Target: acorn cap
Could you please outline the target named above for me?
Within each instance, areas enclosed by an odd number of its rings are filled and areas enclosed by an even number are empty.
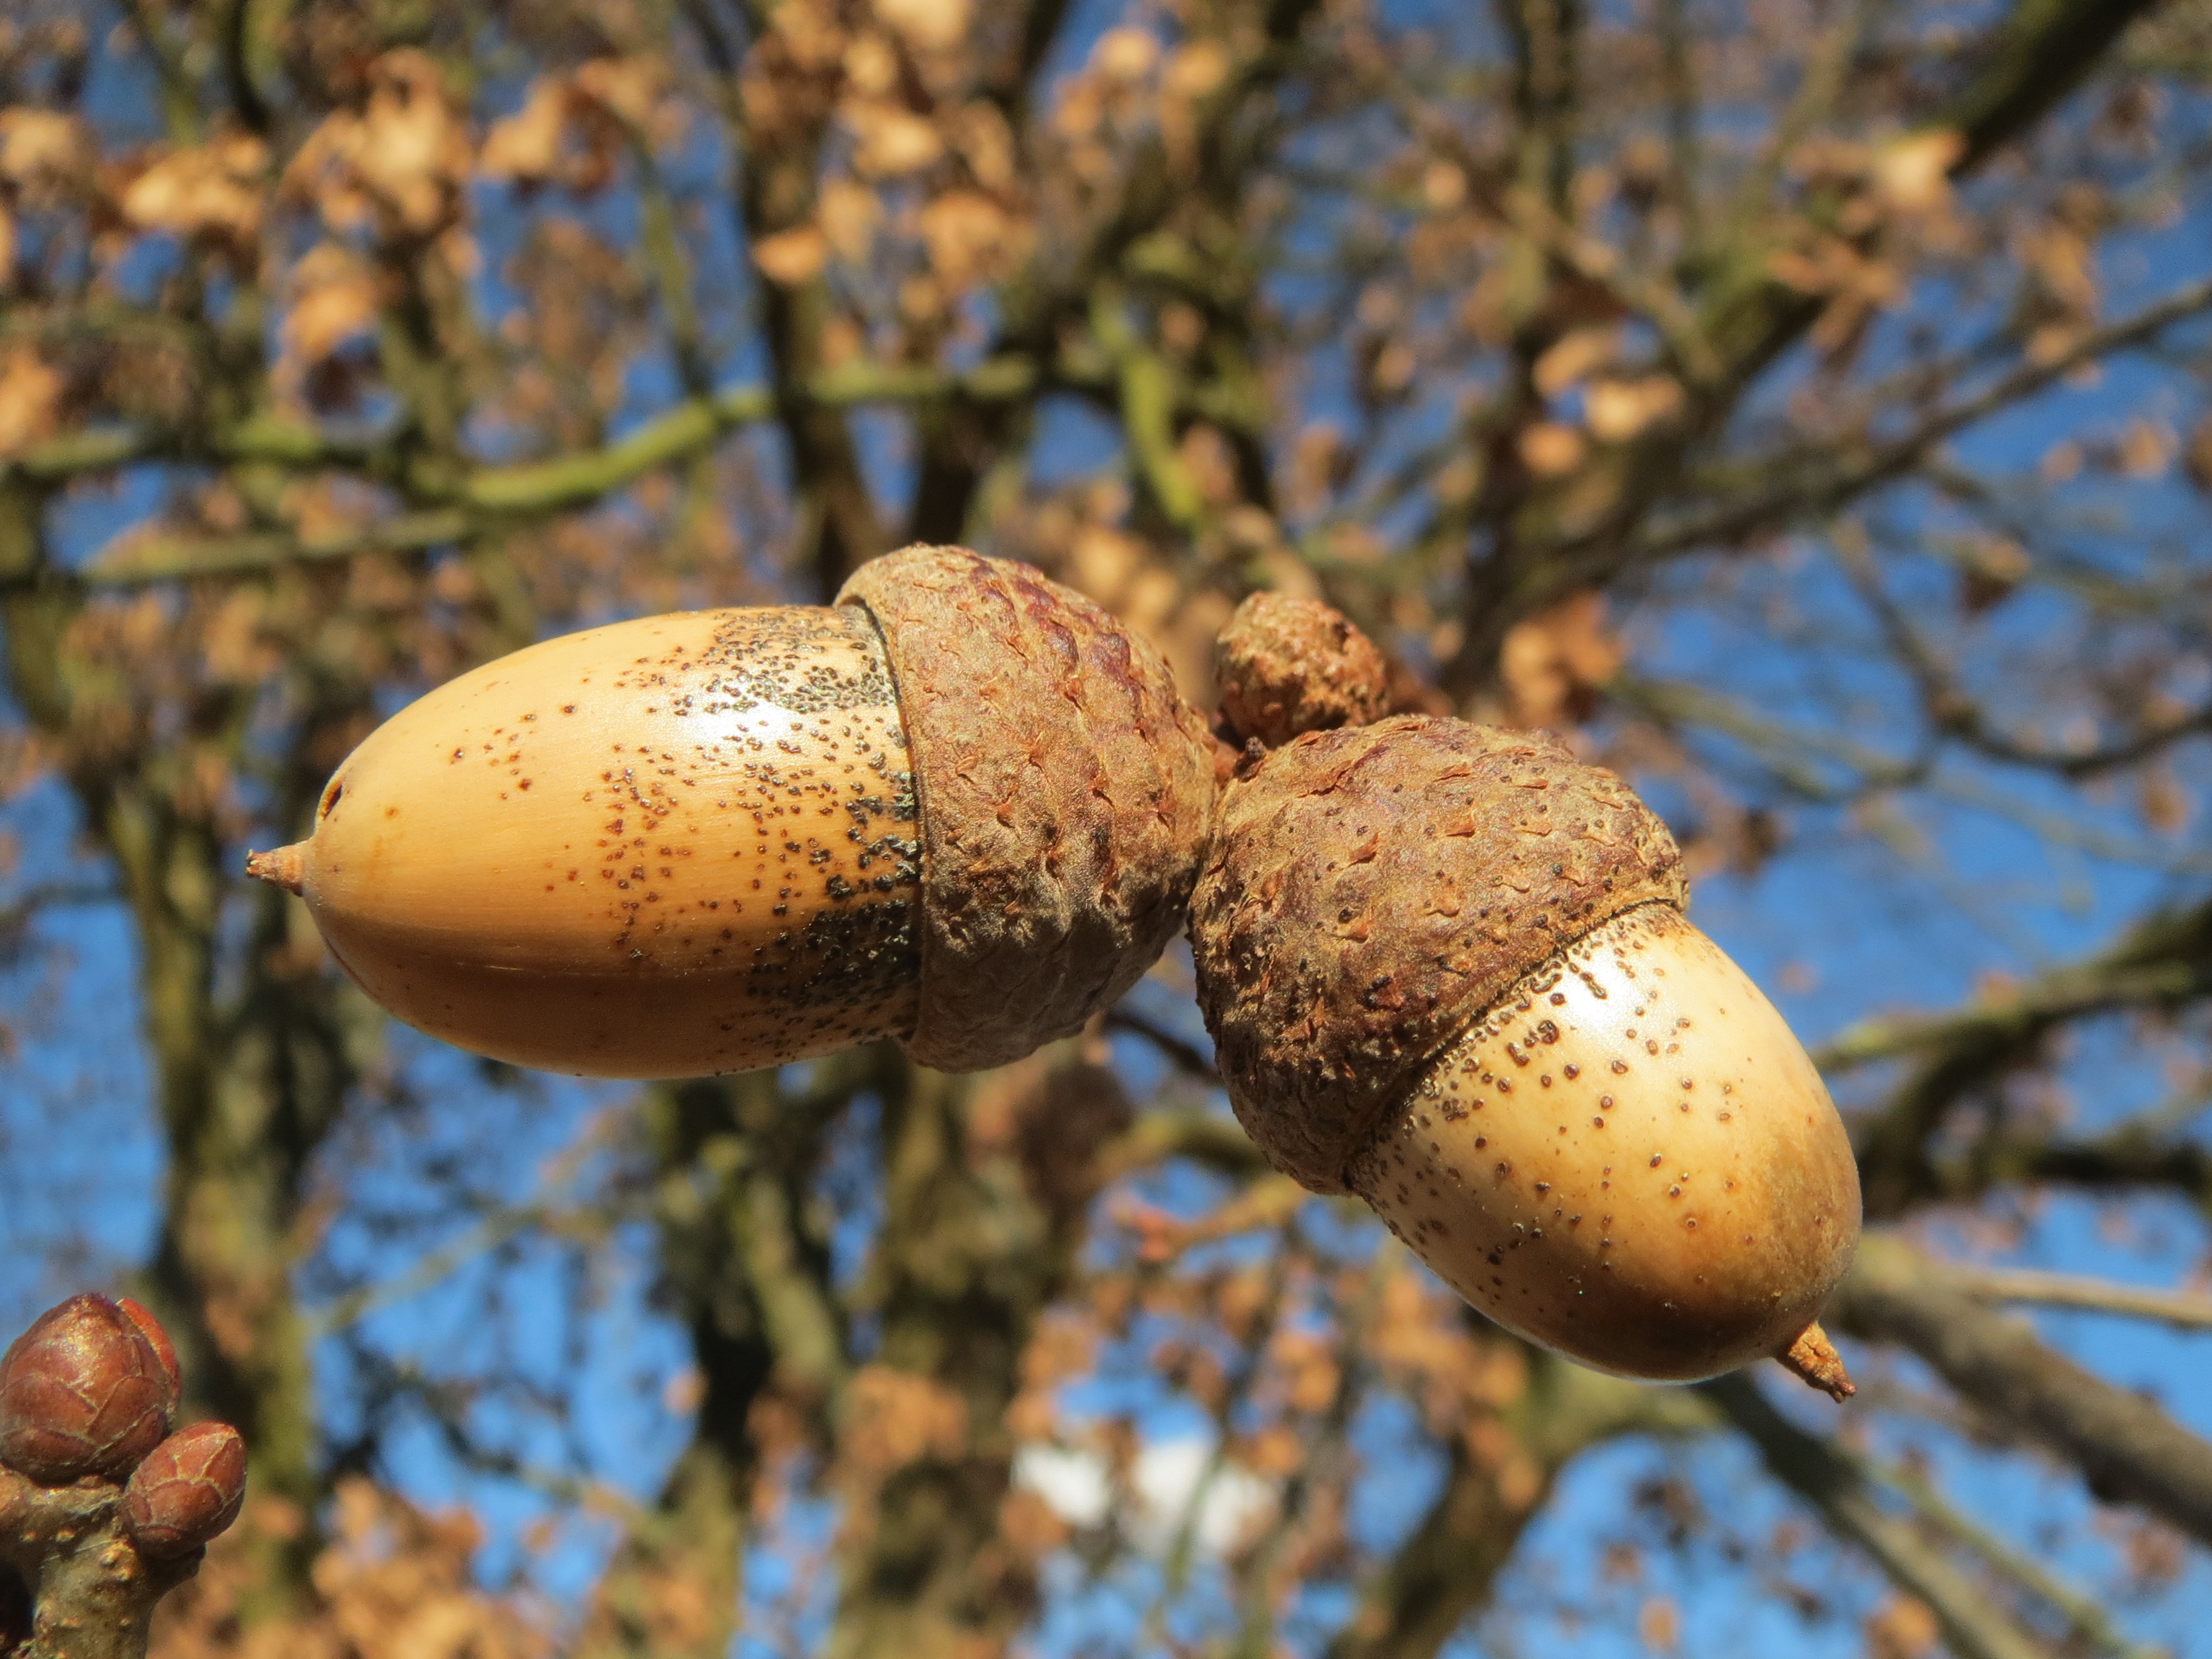
[[[1007,1063],[1074,1030],[1142,976],[1181,924],[1203,848],[1213,789],[1211,746],[1202,718],[1180,698],[1164,658],[1096,605],[1024,565],[954,548],[915,547],[872,561],[853,575],[837,597],[871,613],[885,640],[920,795],[923,848],[921,1011],[906,1051],[921,1063],[944,1070],[975,1070]]]
[[[1520,977],[1620,913],[1647,902],[1687,906],[1680,853],[1665,826],[1613,773],[1581,763],[1553,739],[1422,714],[1300,736],[1224,793],[1207,863],[1192,900],[1191,930],[1202,1004],[1232,1103],[1243,1127],[1275,1166],[1319,1193],[1346,1192],[1346,1166],[1404,1101],[1422,1067]]]
[[[1389,702],[1389,670],[1380,650],[1339,611],[1319,600],[1259,592],[1243,601],[1218,635],[1214,658],[1224,719],[1239,735],[1273,749],[1304,732],[1366,723],[1381,717]]]

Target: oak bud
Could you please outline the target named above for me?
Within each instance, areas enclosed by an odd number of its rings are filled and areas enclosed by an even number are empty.
[[[177,1399],[173,1357],[168,1366],[140,1325],[112,1298],[88,1293],[70,1298],[44,1313],[0,1358],[0,1460],[41,1485],[61,1486],[90,1474],[120,1477],[155,1447],[169,1431]]]
[[[246,1451],[240,1434],[227,1424],[207,1421],[185,1427],[161,1442],[131,1474],[125,1493],[123,1514],[130,1534],[142,1553],[156,1559],[174,1558],[206,1544],[229,1527],[243,1503],[247,1467]]]
[[[1340,613],[1322,601],[1261,592],[1243,600],[1218,637],[1215,659],[1224,719],[1240,735],[1275,749],[1305,732],[1365,724],[1381,717],[1389,702],[1388,667],[1378,648]]]

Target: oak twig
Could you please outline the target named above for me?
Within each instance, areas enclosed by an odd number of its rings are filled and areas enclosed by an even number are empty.
[[[2094,1494],[2106,1501],[2136,1504],[2200,1540],[2212,1540],[2212,1446],[2185,1430],[2160,1407],[2091,1373],[2045,1346],[2030,1326],[1998,1313],[1951,1285],[1908,1244],[1875,1234],[1864,1239],[1856,1266],[1830,1306],[1836,1325],[1863,1338],[1899,1343],[1919,1355],[1990,1420],[2034,1440],[2081,1468]]]

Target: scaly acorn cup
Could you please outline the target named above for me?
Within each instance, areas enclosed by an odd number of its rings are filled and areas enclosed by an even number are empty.
[[[1191,917],[1200,996],[1237,1116],[1273,1164],[1317,1193],[1357,1192],[1459,1294],[1507,1328],[1598,1369],[1645,1379],[1694,1380],[1771,1355],[1840,1399],[1851,1387],[1814,1316],[1850,1261],[1861,1218],[1856,1168],[1843,1127],[1816,1072],[1771,1004],[1687,918],[1680,854],[1663,823],[1615,777],[1543,738],[1416,714],[1302,735],[1245,768],[1224,791]]]
[[[870,562],[829,606],[709,611],[653,617],[553,639],[474,670],[406,707],[363,742],[331,779],[308,841],[251,858],[248,871],[302,894],[335,957],[374,1000],[410,1024],[481,1054],[547,1070],[610,1077],[672,1077],[767,1066],[892,1036],[921,1063],[951,1071],[1004,1065],[1074,1030],[1142,975],[1180,925],[1202,848],[1213,789],[1211,740],[1158,655],[1097,606],[1026,566],[953,548],[915,548]]]
[[[1303,732],[1367,723],[1382,716],[1388,704],[1387,667],[1379,649],[1342,614],[1322,601],[1260,592],[1242,602],[1218,637],[1215,658],[1224,725],[1266,748],[1279,747]]]

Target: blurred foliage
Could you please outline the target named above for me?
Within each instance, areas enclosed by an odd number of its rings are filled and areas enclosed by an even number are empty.
[[[2133,1653],[2127,1620],[2185,1608],[2191,1546],[2212,1540],[2212,1447],[1991,1310],[2039,1301],[2201,1327],[2206,1298],[1989,1270],[2080,1197],[2154,1255],[2164,1215],[2203,1253],[2212,947],[2203,738],[2212,729],[2206,228],[2212,10],[2194,0],[18,0],[0,20],[0,754],[10,1089],[0,1145],[18,1249],[59,1280],[116,1264],[90,1219],[142,1113],[162,1151],[143,1285],[184,1346],[200,1410],[240,1425],[254,1452],[254,1507],[165,1626],[163,1654],[709,1656],[743,1650],[946,1656],[1023,1650],[1418,1656],[1586,1636],[1690,1651],[1717,1590],[1750,1628],[1890,1657]],[[1214,630],[1255,587],[1327,596],[1392,653],[1399,704],[1555,729],[1644,785],[1801,1001],[1823,971],[1877,974],[1824,1006],[1875,1220],[1898,1231],[1842,1304],[1869,1386],[1840,1425],[1737,1379],[1703,1391],[1647,1390],[1564,1367],[1468,1316],[1372,1226],[1270,1176],[1227,1117],[1176,959],[1091,1031],[996,1075],[951,1079],[881,1053],[638,1092],[562,1091],[397,1036],[344,985],[298,904],[240,880],[242,850],[297,834],[335,763],[398,701],[545,632],[674,606],[820,600],[861,560],[913,540],[958,541],[1038,562],[1154,637],[1202,702]],[[592,1369],[647,1328],[682,1347],[653,1389],[609,1400]],[[2026,1541],[1993,1494],[2027,1470],[2075,1540]],[[98,1112],[71,1093],[71,1054],[125,1066],[143,1093]],[[127,951],[136,1000],[87,1009],[70,991],[101,951]],[[392,1313],[457,1295],[477,1343],[410,1340]],[[1808,936],[1808,883],[1897,952]],[[1974,929],[1978,985],[1898,968]],[[1788,1497],[1741,1497],[1757,1458]],[[1565,1565],[1508,1571],[1543,1535]]]

